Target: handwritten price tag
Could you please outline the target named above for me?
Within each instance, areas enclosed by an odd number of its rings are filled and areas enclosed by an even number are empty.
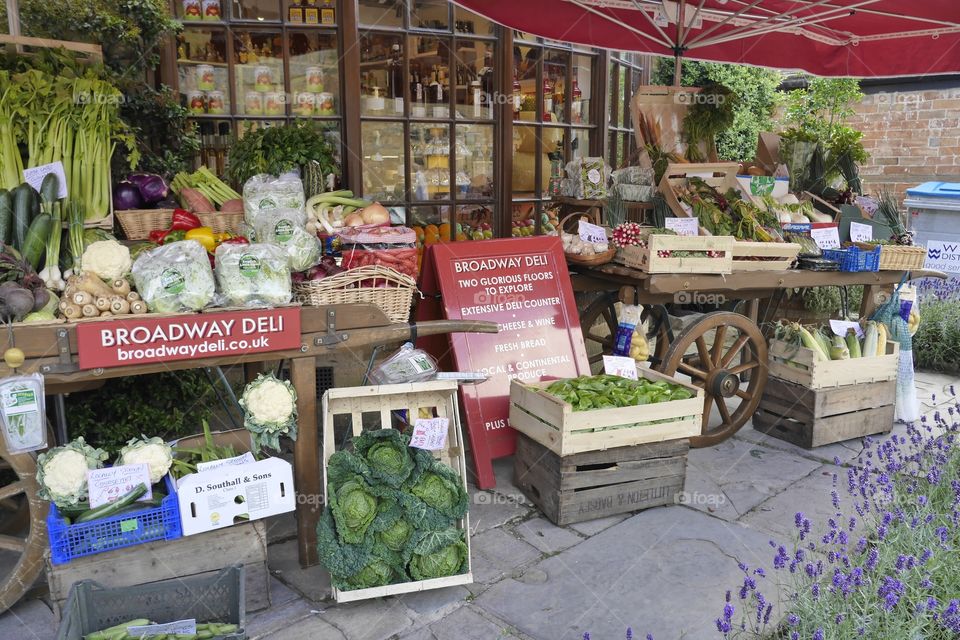
[[[873,240],[873,228],[869,225],[856,222],[850,222],[850,232],[851,240],[855,242],[868,242]]]
[[[633,380],[638,380],[638,375],[636,362],[633,358],[622,356],[613,356],[603,355],[604,368],[604,372],[609,375],[615,375]]]
[[[837,226],[831,226],[824,228],[813,228],[810,233],[812,238],[821,249],[840,249],[840,244],[838,230]]]
[[[24,180],[39,192],[43,180],[47,174],[54,173],[58,176],[59,187],[57,196],[59,200],[67,197],[67,183],[64,168],[62,162],[58,161],[53,163],[42,165],[36,167],[24,169]]]
[[[208,472],[226,466],[233,466],[247,464],[257,462],[251,452],[247,452],[235,457],[207,462],[197,462],[197,473],[203,473]]]
[[[187,619],[173,622],[160,624],[127,627],[127,634],[134,638],[168,635],[191,635],[196,634],[196,619]]]
[[[434,451],[443,449],[445,447],[449,424],[448,418],[434,418],[432,419],[417,419],[414,424],[413,433],[411,437],[410,446],[412,447]]]
[[[152,498],[152,492],[148,464],[139,464],[123,465],[100,469],[94,469],[88,470],[89,503],[92,508],[113,502],[134,489],[137,485],[143,483],[148,487],[147,492],[138,501],[144,501]]]
[[[666,228],[674,231],[681,236],[697,236],[699,233],[698,219],[694,217],[687,218],[679,217],[666,217],[665,222]]]
[[[836,335],[842,337],[847,337],[848,329],[852,328],[855,330],[858,337],[863,337],[863,331],[858,322],[834,320],[830,320],[830,324],[831,328]]]
[[[605,228],[582,220],[579,223],[579,237],[585,242],[597,244],[606,244],[608,241]]]

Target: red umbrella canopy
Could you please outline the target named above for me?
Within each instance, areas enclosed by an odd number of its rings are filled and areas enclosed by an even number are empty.
[[[616,50],[634,51],[664,56],[680,55],[697,60],[746,64],[792,70],[800,69],[819,76],[888,77],[954,73],[960,72],[960,0],[473,0],[456,0],[457,4],[508,27],[550,39]]]

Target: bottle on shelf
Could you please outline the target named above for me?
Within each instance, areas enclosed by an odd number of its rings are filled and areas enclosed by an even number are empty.
[[[553,95],[553,104],[555,111],[560,113],[560,118],[557,120],[562,120],[565,107],[564,81],[562,77],[558,77],[554,82]]]
[[[305,5],[298,0],[289,0],[287,20],[289,23],[298,24],[302,24],[305,22],[304,13]]]
[[[491,51],[488,49],[484,55],[484,65],[478,73],[481,85],[481,89],[482,93],[481,98],[488,111],[484,116],[492,119],[494,116],[494,103],[493,99],[494,85],[494,74]]]
[[[446,109],[446,98],[445,100],[443,85],[441,81],[441,74],[439,66],[434,68],[433,77],[429,89],[430,102],[433,106],[433,117],[438,118],[442,118],[447,116]]]
[[[392,109],[394,114],[398,115],[402,115],[404,111],[404,86],[403,59],[400,44],[395,42],[392,47],[388,73],[389,94],[392,99]]]
[[[426,117],[426,102],[425,89],[422,83],[420,73],[419,67],[414,67],[411,71],[411,85],[410,89],[411,103],[411,116],[421,118]]]
[[[582,93],[577,83],[577,79],[575,76],[572,83],[571,98],[571,118],[572,122],[577,124],[582,123]]]
[[[520,120],[520,115],[522,103],[521,86],[516,73],[514,73],[513,82],[513,104],[514,120]]]
[[[543,117],[543,121],[552,121],[553,105],[553,88],[548,77],[544,74],[542,90]]]
[[[304,20],[305,24],[314,25],[320,24],[320,11],[317,5],[317,0],[307,0],[306,6],[304,8]]]
[[[483,117],[483,93],[480,79],[475,79],[470,82],[469,87],[468,100],[471,105],[472,103],[472,118],[479,119]]]
[[[333,0],[324,0],[320,12],[320,24],[327,25],[336,25],[336,11]]]

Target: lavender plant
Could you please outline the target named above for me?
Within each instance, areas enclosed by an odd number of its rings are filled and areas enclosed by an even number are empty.
[[[771,540],[774,572],[769,580],[764,570],[740,565],[745,577],[734,598],[729,591],[720,617],[715,621],[722,638],[844,640],[852,638],[919,640],[954,640],[960,633],[960,560],[955,551],[960,539],[960,451],[955,450],[960,429],[960,406],[952,385],[947,409],[908,427],[905,436],[894,435],[885,440],[867,438],[859,463],[847,469],[842,489],[837,487],[841,479],[835,476],[831,499],[835,514],[826,521],[826,533],[815,539],[812,523],[802,512],[795,515],[796,540],[790,549]],[[772,617],[773,606],[765,594],[772,590],[780,597],[782,617]]]

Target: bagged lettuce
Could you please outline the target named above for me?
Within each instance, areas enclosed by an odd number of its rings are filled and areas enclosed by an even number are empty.
[[[292,298],[291,277],[286,254],[283,248],[277,245],[262,243],[246,244],[221,244],[217,249],[215,255],[216,268],[215,272],[220,291],[228,304],[240,306],[248,306],[277,305],[289,303]]]
[[[260,211],[274,209],[293,209],[303,213],[305,205],[305,198],[303,184],[299,177],[293,174],[285,174],[279,177],[266,174],[258,174],[248,179],[243,188],[244,216],[246,224],[253,226]]]
[[[215,291],[215,282],[205,248],[195,240],[185,240],[164,245],[141,253],[133,265],[132,272],[137,290],[151,312],[164,313],[201,310],[212,302]]]
[[[303,210],[281,208],[263,210],[258,213],[254,223],[254,232],[258,242],[279,245],[285,250],[290,270],[294,272],[303,271],[318,263],[323,249],[319,238],[305,230],[306,216]]]

